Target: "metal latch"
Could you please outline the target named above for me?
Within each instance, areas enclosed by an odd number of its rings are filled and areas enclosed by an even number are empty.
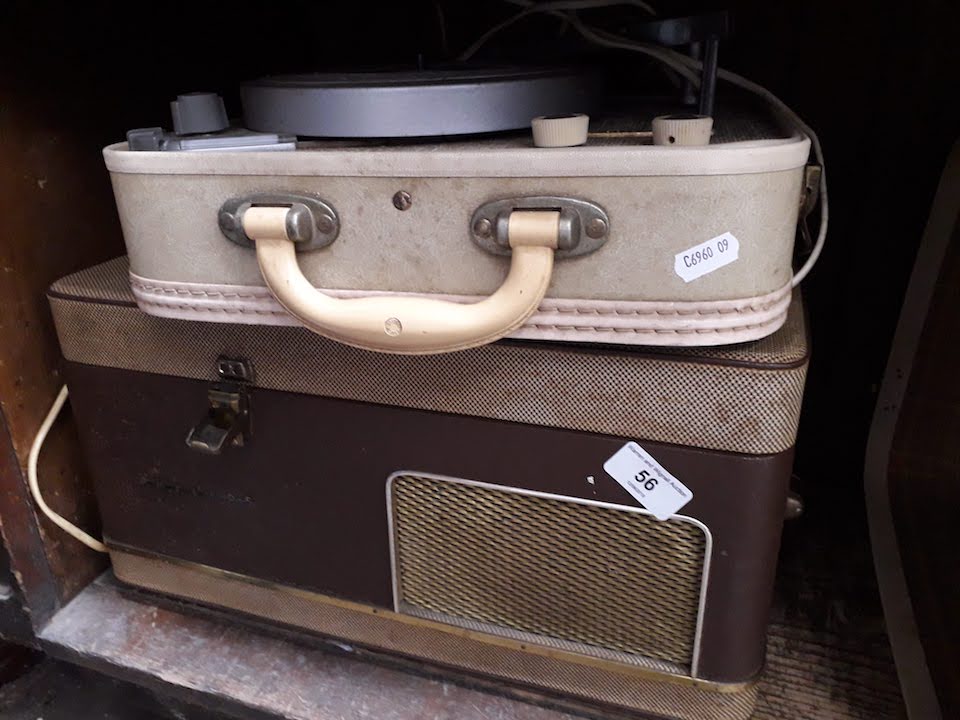
[[[511,197],[486,203],[475,211],[471,219],[471,237],[476,244],[486,251],[498,255],[511,255],[507,231],[511,212],[522,210],[557,210],[560,214],[558,246],[555,255],[558,259],[588,254],[600,248],[608,240],[610,224],[607,214],[600,206],[592,202],[580,199],[554,196]]]
[[[226,447],[233,446],[242,447],[249,437],[251,426],[249,397],[245,383],[253,379],[253,370],[248,362],[224,357],[219,357],[217,363],[217,370],[220,377],[229,382],[219,382],[212,385],[207,392],[208,409],[206,414],[189,432],[186,438],[186,444],[190,448],[206,454],[221,454]]]

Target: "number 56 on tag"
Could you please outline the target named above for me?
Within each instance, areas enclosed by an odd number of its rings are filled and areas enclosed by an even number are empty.
[[[676,478],[664,469],[654,458],[635,442],[629,442],[603,464],[604,470],[659,520],[664,520],[673,515],[693,498],[693,493]]]

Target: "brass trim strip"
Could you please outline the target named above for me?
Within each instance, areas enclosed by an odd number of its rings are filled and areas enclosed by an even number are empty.
[[[351,601],[276,583],[218,568],[133,548],[105,538],[105,543],[112,554],[126,555],[169,564],[204,575],[221,582],[250,584],[315,603],[330,605],[354,612],[376,616],[407,625],[422,627],[446,633],[450,635],[568,663],[595,667],[611,673],[725,694],[741,693],[754,687],[759,682],[756,678],[740,683],[722,683],[667,673],[631,665],[626,665],[566,651],[465,629]],[[177,593],[175,589],[152,588],[166,594],[194,601],[198,599]],[[243,608],[233,609],[260,617],[268,617]]]

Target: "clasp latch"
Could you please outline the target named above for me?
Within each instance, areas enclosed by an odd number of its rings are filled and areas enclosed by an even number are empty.
[[[231,382],[219,382],[212,385],[207,392],[208,409],[206,414],[189,432],[186,438],[187,446],[202,453],[220,455],[227,446],[242,447],[249,438],[251,426],[250,406],[246,383],[253,380],[253,368],[247,361],[228,358],[221,356],[217,361],[217,371],[221,378]]]

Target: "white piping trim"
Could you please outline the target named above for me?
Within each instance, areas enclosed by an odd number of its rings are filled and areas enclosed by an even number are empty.
[[[393,480],[403,476],[414,476],[474,487],[602,508],[635,513],[653,517],[653,513],[641,507],[623,505],[530,490],[482,482],[418,471],[395,471],[387,478],[385,486],[391,572],[391,579],[394,609],[398,613],[403,614],[400,597],[393,518],[392,491]],[[697,679],[702,631],[709,580],[713,546],[712,533],[706,524],[696,518],[685,515],[675,514],[664,522],[680,521],[693,525],[703,531],[705,538],[704,558],[697,618],[691,661],[691,677]]]
[[[779,329],[785,321],[791,300],[791,289],[789,283],[776,291],[758,296],[734,300],[698,301],[632,301],[547,298],[525,324],[508,336],[515,338],[579,342],[599,342],[627,345],[653,345],[692,346],[729,344],[762,338]],[[139,307],[148,314],[175,319],[261,325],[300,326],[300,322],[284,310],[266,287],[162,281],[143,278],[131,272],[130,277],[132,291]],[[346,290],[322,290],[334,297],[401,296],[419,295],[454,302],[476,302],[481,297],[446,294]]]

